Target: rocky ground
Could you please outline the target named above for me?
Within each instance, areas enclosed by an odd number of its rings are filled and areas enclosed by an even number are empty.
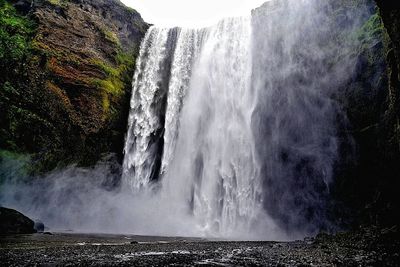
[[[242,242],[212,241],[200,239],[170,238],[131,236],[65,234],[54,233],[13,236],[4,236],[0,238],[0,261],[3,266],[38,265],[82,265],[87,266],[98,265],[163,266],[167,265],[180,266],[200,265],[215,266],[230,266],[234,265],[247,266],[397,266],[400,261],[399,252],[399,244],[396,229],[379,230],[375,229],[365,229],[356,233],[348,234],[340,234],[336,236],[320,235],[317,238],[291,242]]]

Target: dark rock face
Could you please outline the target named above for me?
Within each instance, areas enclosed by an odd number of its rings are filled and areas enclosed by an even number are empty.
[[[19,212],[15,210],[2,207],[0,207],[0,235],[9,234],[29,234],[37,232],[34,228],[34,222],[30,219]]]
[[[349,51],[356,59],[354,71],[349,79],[341,76],[345,82],[332,83],[332,99],[345,116],[336,119],[339,151],[338,160],[334,165],[333,182],[330,187],[328,201],[321,201],[318,212],[302,207],[316,207],[315,199],[323,200],[328,193],[314,181],[316,189],[310,192],[318,192],[321,197],[305,197],[305,192],[296,188],[289,188],[282,182],[282,187],[266,195],[266,209],[276,210],[271,214],[284,226],[291,228],[302,227],[302,223],[296,223],[296,219],[290,218],[289,209],[300,211],[298,218],[305,218],[302,222],[327,216],[329,220],[345,227],[363,224],[371,224],[386,227],[399,223],[397,215],[400,211],[396,199],[398,194],[400,171],[399,104],[399,17],[399,9],[397,4],[390,4],[386,1],[358,0],[327,1],[335,11],[326,17],[347,41],[356,38],[357,42]],[[303,160],[299,166],[307,171],[304,178],[301,173],[287,176],[287,168],[281,168],[273,177],[280,177],[279,181],[286,181],[291,177],[302,177],[301,184],[316,175],[319,181],[318,174],[312,168],[314,163],[306,158],[297,157]],[[262,150],[262,140],[269,137],[269,124],[277,117],[274,113],[268,118],[256,118],[256,128],[260,130],[259,155],[268,154],[269,148]],[[348,13],[359,11],[367,5],[367,15],[359,26],[349,30],[349,21],[344,19]],[[281,152],[282,163],[295,162],[290,156],[297,155],[292,146]],[[336,33],[332,32],[321,39],[327,43],[326,47],[341,47],[334,44],[340,36],[330,40]],[[275,4],[283,4],[283,0],[269,2],[254,12],[255,15],[263,9],[272,10]],[[298,129],[307,124],[310,117],[297,125],[288,133],[302,134]],[[286,89],[285,82],[290,79],[276,79],[274,86],[281,86]],[[256,56],[254,60],[262,60],[262,47],[255,49]],[[338,53],[327,51],[334,54],[327,61],[335,66],[338,62],[334,55]],[[276,166],[267,165],[269,159],[264,157],[265,169],[276,169]],[[281,102],[276,101],[264,106],[279,105],[279,109],[283,108]],[[262,22],[256,32],[263,32],[266,27]],[[305,80],[311,80],[319,73],[310,73]],[[273,97],[283,100],[285,93],[280,93]],[[265,178],[266,187],[274,179]],[[317,84],[321,82],[321,88],[327,88],[322,83],[322,79],[318,79]],[[285,20],[286,12],[277,18]],[[284,198],[285,194],[290,194],[289,201]],[[292,101],[287,110],[294,108]],[[300,49],[303,42],[297,42]],[[278,44],[270,49],[280,48]],[[281,151],[277,150],[276,158]],[[296,90],[300,90],[301,82]],[[267,99],[264,95],[259,99]],[[296,47],[295,51],[302,51]],[[281,56],[278,60],[285,60]],[[278,205],[281,209],[276,211]],[[262,43],[261,39],[256,43]],[[309,198],[312,203],[308,203]]]
[[[0,87],[12,89],[1,91],[0,148],[34,155],[35,170],[40,172],[50,170],[57,166],[78,162],[83,165],[91,165],[100,159],[102,153],[115,153],[121,156],[128,113],[131,90],[131,80],[140,43],[148,27],[137,12],[124,6],[118,1],[93,0],[57,1],[29,1],[11,1],[17,11],[15,17],[32,21],[32,33],[27,37],[29,46],[21,62],[15,62],[16,67],[0,75]],[[3,1],[9,10],[10,2]],[[12,34],[16,34],[10,29],[4,28]]]
[[[398,215],[400,208],[398,204],[398,193],[400,172],[399,103],[399,43],[400,39],[399,32],[399,4],[392,1],[381,1],[377,0],[376,15],[370,19],[364,30],[367,36],[373,37],[376,42],[368,42],[358,50],[359,58],[357,65],[357,70],[352,82],[348,84],[347,88],[341,98],[352,126],[350,130],[355,140],[355,164],[341,166],[343,173],[339,169],[334,191],[350,210],[347,217],[356,218],[355,225],[365,223],[383,226],[390,226],[394,224],[399,224]],[[342,147],[342,152],[344,156],[349,151]]]

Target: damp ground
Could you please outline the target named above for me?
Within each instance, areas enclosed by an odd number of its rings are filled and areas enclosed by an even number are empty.
[[[379,230],[378,235],[364,232],[356,234],[344,234],[338,237],[333,237],[326,235],[320,235],[316,238],[311,238],[300,241],[286,242],[259,242],[206,240],[202,239],[112,235],[51,233],[0,237],[0,260],[1,266],[29,266],[33,265],[58,266],[100,266],[202,266],[397,266],[400,261],[398,250],[398,242],[393,238],[394,234],[389,232],[387,239]]]

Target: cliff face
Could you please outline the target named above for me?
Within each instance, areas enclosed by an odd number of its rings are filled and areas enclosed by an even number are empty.
[[[397,199],[400,173],[399,96],[399,35],[398,31],[399,19],[399,4],[394,4],[387,1],[375,1],[377,5],[375,13],[363,28],[365,38],[357,52],[359,57],[354,78],[348,85],[341,98],[351,124],[351,133],[355,140],[354,163],[341,166],[343,170],[338,172],[335,191],[340,200],[344,200],[345,205],[351,208],[347,217],[356,218],[356,225],[360,223],[369,223],[377,225],[386,226],[399,223],[397,216],[400,210]],[[348,149],[342,148],[343,155],[348,154]]]
[[[382,2],[378,1],[374,13],[362,29],[364,38],[358,50],[358,59],[353,79],[347,86],[339,98],[347,114],[351,125],[350,132],[354,139],[354,148],[352,162],[340,166],[337,177],[334,192],[339,199],[344,202],[346,207],[350,207],[349,212],[345,217],[350,218],[356,218],[355,224],[364,223],[386,226],[399,223],[395,215],[400,211],[397,202],[397,189],[400,185],[398,179],[400,172],[399,164],[400,160],[399,115],[399,103],[398,62],[397,58],[399,37],[394,28],[398,27],[394,14],[396,12],[393,6],[382,6]],[[349,152],[349,147],[342,146],[342,154],[344,158]]]
[[[365,171],[367,181],[375,181],[369,185],[373,194],[366,206],[370,221],[376,224],[388,224],[399,223],[398,215],[400,211],[400,206],[398,202],[398,189],[400,185],[400,101],[400,27],[400,3],[397,1],[376,0],[379,10],[379,14],[382,20],[385,31],[387,44],[384,56],[386,63],[386,67],[385,72],[388,82],[386,86],[387,99],[383,115],[372,138],[369,142],[375,145],[374,149],[368,152],[365,156],[374,160],[364,162],[367,167]],[[375,113],[375,110],[370,111]]]
[[[75,163],[86,165],[94,164],[103,154],[113,152],[120,155],[122,151],[131,91],[131,79],[140,43],[148,27],[137,12],[113,0],[48,0],[32,1],[23,0],[10,2],[2,0],[1,4],[3,24],[2,31],[10,38],[2,40],[2,50],[6,50],[10,43],[14,44],[13,51],[20,46],[18,41],[23,40],[23,48],[20,54],[14,57],[5,51],[1,59],[3,72],[0,77],[1,97],[0,137],[2,149],[31,154],[37,171],[47,171],[59,165]],[[14,25],[15,20],[25,25],[22,30]]]
[[[323,209],[330,209],[328,217],[332,216],[331,221],[347,226],[351,225],[370,224],[386,226],[400,223],[396,216],[400,211],[397,203],[400,172],[399,103],[399,58],[398,11],[397,7],[384,1],[362,0],[327,0],[334,12],[326,11],[325,17],[328,22],[320,27],[331,26],[332,31],[323,38],[324,42],[320,48],[327,54],[332,55],[327,61],[331,66],[333,74],[336,66],[343,70],[346,66],[341,64],[340,57],[347,53],[354,61],[355,68],[348,77],[342,72],[340,82],[329,83],[333,88],[331,98],[338,106],[345,116],[336,118],[336,125],[338,140],[338,156],[333,168],[333,181],[330,187],[329,198],[336,201],[325,201]],[[302,210],[298,203],[305,192],[285,186],[265,196],[267,205],[284,207],[272,214],[283,226],[287,225],[288,207],[295,207],[305,221],[312,220],[312,216],[322,217],[322,215]],[[268,2],[253,12],[254,17],[260,12],[263,18],[268,10],[273,10],[274,6],[286,2],[279,0]],[[346,14],[360,14],[362,20],[351,27],[351,21],[346,20]],[[335,51],[342,43],[350,43],[349,50]],[[292,196],[300,195],[298,199],[283,200],[281,196],[288,193]],[[269,121],[260,131],[262,136],[268,136]],[[258,34],[266,28],[263,23],[259,23],[257,28],[253,28]],[[305,155],[303,165],[312,167]],[[279,179],[285,181],[291,178],[287,175]],[[324,92],[329,86],[321,86],[320,90]],[[257,43],[261,43],[265,35],[261,35]],[[319,73],[310,74],[310,80]],[[256,128],[262,127],[262,118]],[[284,13],[280,18],[286,20]],[[281,85],[282,81],[280,80],[275,83]],[[293,103],[289,110],[294,110]],[[268,153],[262,150],[261,155]],[[255,61],[262,56],[257,55]],[[306,201],[303,207],[308,207]],[[302,131],[294,129],[296,133]],[[310,48],[312,43],[308,40]]]

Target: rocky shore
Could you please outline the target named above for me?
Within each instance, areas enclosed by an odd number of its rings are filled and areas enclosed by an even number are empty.
[[[341,233],[334,236],[321,234],[314,238],[291,242],[261,242],[213,241],[201,239],[185,238],[172,238],[133,236],[62,234],[40,234],[13,236],[3,236],[0,240],[0,261],[6,266],[37,265],[88,266],[191,266],[195,265],[218,266],[231,266],[235,265],[246,266],[396,266],[400,260],[399,253],[399,246],[397,229],[385,229],[369,228],[350,233]]]

